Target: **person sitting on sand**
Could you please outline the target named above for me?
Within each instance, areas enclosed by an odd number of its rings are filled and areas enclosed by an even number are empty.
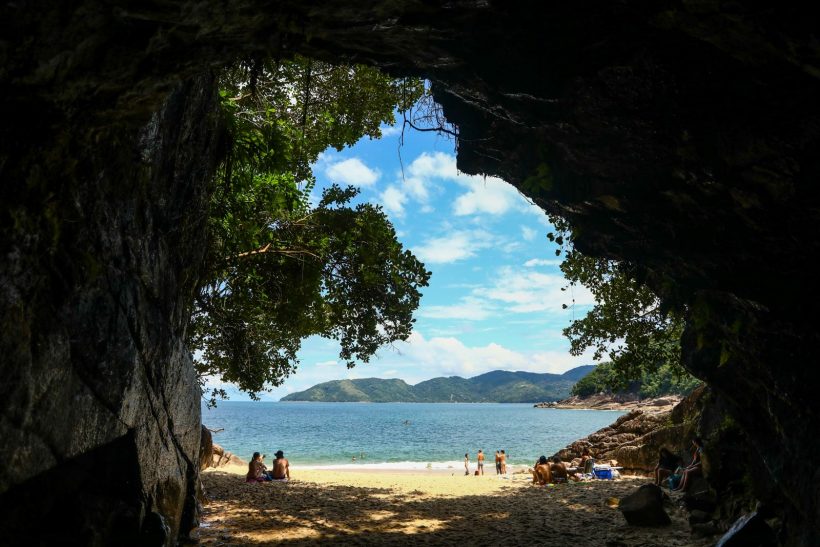
[[[567,482],[569,474],[566,465],[561,460],[558,456],[554,456],[552,464],[550,465],[550,469],[552,474],[552,478],[555,483],[563,483]]]
[[[272,480],[279,481],[286,481],[290,479],[289,468],[289,462],[284,456],[283,451],[279,449],[275,454],[276,459],[274,460],[273,465]]]
[[[262,462],[265,456],[258,452],[254,452],[251,460],[249,463],[249,469],[246,478],[246,482],[261,482],[270,481],[271,479],[266,467]]]
[[[592,455],[589,447],[584,447],[581,456],[581,461],[579,466],[583,473],[587,474],[593,472],[594,464],[594,458]]]
[[[465,476],[466,476],[470,474],[469,469],[469,454],[467,453],[465,453],[464,465],[465,469]]]
[[[549,463],[546,457],[542,455],[534,465],[531,471],[533,476],[533,483],[536,484],[545,485],[552,482],[552,475]]]
[[[498,450],[496,450],[495,455],[495,463],[497,475],[501,474],[501,461],[500,454]]]
[[[695,437],[692,442],[694,449],[692,457],[692,462],[685,468],[681,471],[682,475],[681,481],[677,488],[673,489],[676,491],[685,491],[693,477],[701,475],[702,471],[701,460],[703,443],[699,437]]]
[[[480,476],[484,474],[484,460],[485,458],[483,453],[481,449],[479,449],[477,455],[477,470]]]
[[[659,459],[658,464],[654,467],[655,484],[660,486],[666,481],[667,477],[674,473],[681,463],[679,457],[675,455],[665,447],[659,449]]]

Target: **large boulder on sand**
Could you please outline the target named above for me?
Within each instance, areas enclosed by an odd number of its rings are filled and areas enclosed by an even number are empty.
[[[775,535],[761,514],[756,511],[753,513],[740,517],[732,526],[721,538],[716,545],[716,547],[766,547],[776,545]]]
[[[639,526],[660,526],[669,525],[671,522],[670,518],[663,508],[663,492],[656,484],[645,484],[640,487],[633,493],[621,499],[619,503],[618,508],[623,514],[629,524]]]
[[[201,471],[212,466],[213,458],[213,439],[209,429],[203,425],[201,428],[201,433],[199,455],[199,467]]]

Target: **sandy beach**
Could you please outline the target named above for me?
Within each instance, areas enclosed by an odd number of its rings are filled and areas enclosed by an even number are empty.
[[[660,528],[638,528],[628,526],[617,508],[617,500],[647,480],[635,477],[614,481],[596,481],[544,487],[531,485],[529,475],[519,474],[503,479],[492,473],[481,477],[464,476],[462,471],[368,471],[293,469],[291,482],[250,484],[244,483],[245,468],[233,467],[204,471],[202,478],[207,500],[201,526],[194,534],[203,545],[218,546],[253,545],[471,545],[486,544],[626,547],[631,546],[711,546],[712,540],[691,537],[684,510],[668,509],[673,522],[671,526]]]

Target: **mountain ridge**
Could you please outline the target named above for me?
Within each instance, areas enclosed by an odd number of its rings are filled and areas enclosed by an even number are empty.
[[[495,370],[469,378],[457,376],[432,378],[412,385],[400,379],[387,379],[373,378],[337,380],[317,384],[305,390],[287,395],[280,401],[347,402],[475,402],[530,403],[561,400],[569,396],[572,385],[595,369],[595,365],[583,365],[569,370],[561,374]]]

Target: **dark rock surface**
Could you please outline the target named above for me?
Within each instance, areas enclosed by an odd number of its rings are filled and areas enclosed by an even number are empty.
[[[0,408],[0,459],[4,462],[0,470],[0,530],[5,541],[41,544],[138,545],[172,543],[196,523],[195,504],[200,438],[200,396],[189,354],[182,341],[201,253],[202,217],[185,213],[204,206],[203,180],[210,172],[217,125],[208,119],[216,100],[212,77],[204,77],[178,87],[148,124],[131,132],[101,131],[93,137],[94,147],[64,126],[51,136],[55,148],[20,179],[7,179],[3,189],[4,220],[2,231],[1,287],[0,374],[4,380]]]
[[[636,491],[620,500],[618,507],[629,524],[637,526],[664,526],[671,524],[671,520],[663,507],[663,491],[657,486],[653,484],[646,484],[639,487]]]
[[[749,476],[756,494],[782,507],[788,543],[820,544],[820,483],[793,468],[820,452],[817,357],[820,327],[806,290],[815,283],[815,271],[807,266],[819,252],[820,188],[820,56],[813,17],[799,7],[713,1],[677,3],[604,2],[562,3],[364,1],[192,2],[132,3],[75,0],[49,4],[13,2],[0,7],[0,204],[0,347],[3,384],[0,494],[134,432],[133,448],[140,471],[140,501],[128,502],[140,511],[186,483],[185,458],[196,460],[199,430],[190,394],[195,388],[180,336],[189,289],[195,284],[202,196],[214,147],[206,142],[212,118],[205,107],[192,123],[175,125],[161,115],[152,130],[157,137],[178,128],[177,149],[166,139],[147,139],[162,146],[137,147],[140,132],[186,82],[241,55],[298,51],[328,59],[356,59],[399,73],[429,76],[448,117],[460,126],[459,167],[466,172],[502,175],[543,207],[571,218],[581,250],[635,263],[635,274],[655,288],[668,306],[688,311],[683,350],[687,368],[710,384],[742,433],[743,448],[761,467]],[[181,158],[156,161],[164,146],[176,149]]]

